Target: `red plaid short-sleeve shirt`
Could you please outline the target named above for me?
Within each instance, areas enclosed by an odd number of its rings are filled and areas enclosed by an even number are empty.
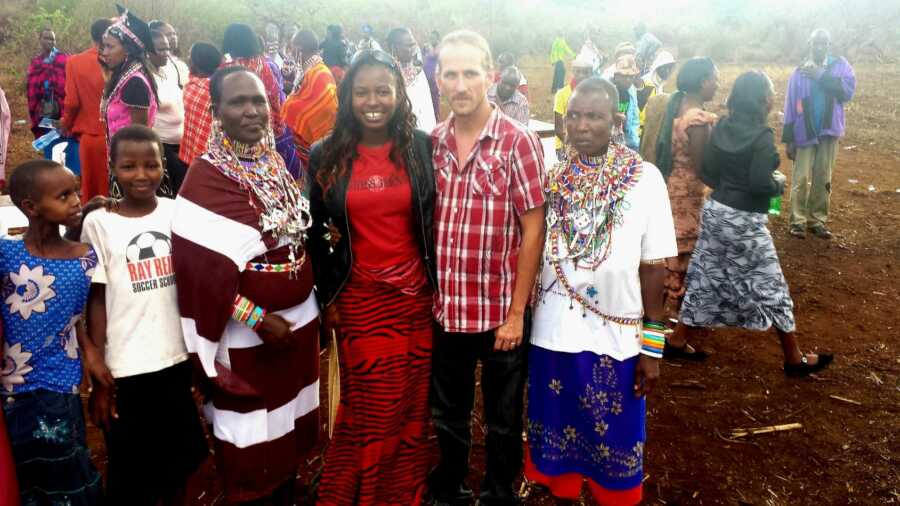
[[[209,86],[209,78],[190,75],[189,80],[184,89],[183,98],[185,115],[184,120],[184,131],[178,157],[185,163],[190,165],[194,159],[207,151],[209,137],[211,132],[212,114],[210,108],[211,100]]]
[[[535,134],[493,107],[493,112],[465,162],[461,166],[457,159],[454,121],[452,117],[436,127],[432,135],[434,143],[433,157],[437,190],[435,209],[435,232],[439,290],[435,302],[434,315],[446,331],[472,333],[483,332],[500,326],[505,321],[511,302],[521,238],[519,216],[544,204],[543,183],[543,149]]]

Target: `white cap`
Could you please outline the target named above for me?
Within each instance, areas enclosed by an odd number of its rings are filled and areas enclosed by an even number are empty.
[[[651,66],[650,70],[648,74],[653,75],[656,71],[659,68],[666,65],[675,63],[676,61],[673,55],[668,51],[663,50],[658,53]]]

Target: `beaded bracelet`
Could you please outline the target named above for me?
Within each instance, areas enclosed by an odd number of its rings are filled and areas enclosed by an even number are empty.
[[[246,323],[253,331],[257,330],[262,323],[263,319],[265,315],[265,310],[259,306],[256,306],[253,311],[250,317]]]
[[[665,336],[668,330],[664,325],[658,322],[646,321],[643,326],[640,352],[645,355],[655,358],[662,358],[665,344]]]
[[[234,300],[231,318],[236,321],[246,324],[251,329],[256,330],[261,324],[266,312],[262,307],[256,305],[247,298],[239,294],[237,294]]]
[[[240,322],[246,322],[255,306],[249,299],[238,294],[237,294],[233,302],[233,311],[231,317],[233,319]]]

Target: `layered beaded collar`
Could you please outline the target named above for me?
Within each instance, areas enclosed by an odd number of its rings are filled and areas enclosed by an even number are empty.
[[[286,244],[289,248],[289,264],[295,264],[304,245],[307,231],[312,223],[309,200],[303,195],[300,187],[287,170],[283,159],[276,151],[274,138],[271,129],[261,142],[251,145],[236,142],[225,135],[219,121],[214,120],[208,152],[203,156],[225,175],[251,194],[248,203],[259,211],[259,225],[262,234],[271,234],[279,244]]]
[[[627,206],[625,195],[640,180],[642,161],[635,152],[620,144],[611,143],[605,155],[594,157],[583,156],[570,149],[563,160],[556,165],[548,176],[548,202],[547,225],[551,240],[547,245],[549,260],[556,261],[569,258],[578,266],[595,270],[609,255],[613,228],[621,223],[622,210]],[[565,240],[565,251],[560,253],[558,239]]]
[[[641,178],[642,161],[638,154],[621,144],[611,142],[605,155],[596,157],[582,156],[570,148],[563,159],[550,172],[547,185],[548,203],[547,221],[548,237],[545,247],[545,259],[554,270],[558,282],[570,299],[570,310],[576,303],[581,306],[583,318],[590,312],[605,322],[636,326],[642,319],[605,314],[595,302],[598,292],[592,285],[583,295],[571,285],[561,263],[571,260],[573,268],[595,270],[610,256],[613,229],[621,223],[623,210],[628,206],[625,197]],[[550,291],[555,283],[547,287],[539,286],[539,292]]]

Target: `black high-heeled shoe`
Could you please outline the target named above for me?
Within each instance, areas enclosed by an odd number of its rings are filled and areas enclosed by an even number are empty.
[[[792,378],[803,378],[826,368],[832,363],[834,358],[832,354],[817,354],[818,360],[816,364],[809,364],[806,355],[802,356],[801,363],[797,364],[784,363],[784,372],[787,377]]]

